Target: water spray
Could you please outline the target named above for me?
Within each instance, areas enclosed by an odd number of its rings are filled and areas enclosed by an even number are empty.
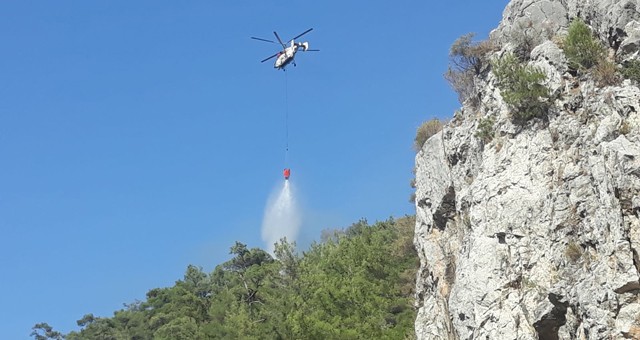
[[[276,186],[269,199],[266,206],[262,226],[262,238],[266,245],[268,252],[273,254],[274,248],[274,244],[282,238],[286,237],[290,241],[296,240],[302,221],[301,212],[295,199],[295,192],[292,188],[291,180],[284,180],[282,186]]]

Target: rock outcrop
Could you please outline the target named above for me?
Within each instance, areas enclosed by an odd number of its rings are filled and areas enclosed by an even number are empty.
[[[464,106],[442,130],[427,141],[416,157],[416,219],[415,242],[421,260],[416,297],[419,310],[415,325],[418,339],[599,339],[640,338],[640,217],[640,88],[628,79],[615,86],[601,86],[589,76],[579,76],[569,71],[563,52],[553,37],[566,31],[571,19],[579,16],[608,44],[611,56],[635,58],[640,40],[640,1],[606,0],[513,0],[506,9],[501,23],[491,36],[501,47],[496,56],[511,48],[516,29],[548,32],[532,51],[528,63],[544,71],[548,86],[555,95],[547,117],[533,119],[524,125],[511,123],[509,106],[505,104],[491,71],[477,77],[478,102]],[[494,119],[495,137],[486,143],[476,136],[480,119],[487,117]]]

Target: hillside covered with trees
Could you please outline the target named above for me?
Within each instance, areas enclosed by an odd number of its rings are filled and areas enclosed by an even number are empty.
[[[125,305],[124,309],[116,311],[112,317],[97,317],[89,313],[76,322],[81,329],[65,334],[56,331],[46,323],[35,324],[32,335],[35,339],[215,339],[391,339],[414,338],[413,326],[415,311],[412,301],[418,261],[413,245],[414,216],[392,219],[370,225],[363,219],[343,230],[337,230],[323,233],[321,242],[312,244],[308,250],[301,253],[297,252],[294,244],[282,239],[276,246],[273,256],[259,248],[250,248],[238,241],[230,249],[231,259],[207,273],[195,266],[189,265],[183,278],[172,287],[151,289],[144,300]]]

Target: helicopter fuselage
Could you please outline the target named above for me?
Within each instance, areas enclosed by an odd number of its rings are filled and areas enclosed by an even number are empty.
[[[296,39],[304,35],[313,30],[313,28],[311,28],[289,40],[289,47],[285,44],[275,31],[273,32],[275,37],[277,38],[278,43],[282,46],[282,50],[260,61],[265,62],[270,59],[275,58],[274,68],[284,70],[287,65],[291,63],[296,66],[294,59],[296,53],[300,47],[305,51],[320,51],[318,50],[309,50],[309,42],[295,42],[295,38]],[[251,37],[252,39],[272,43],[277,43],[271,40],[260,38],[255,37]]]
[[[292,42],[292,45],[286,48],[281,52],[278,55],[274,64],[274,68],[279,69],[283,69],[289,64],[293,61],[298,48],[298,47],[299,46]]]

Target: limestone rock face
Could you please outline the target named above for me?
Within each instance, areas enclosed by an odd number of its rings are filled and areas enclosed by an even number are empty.
[[[515,36],[523,33],[545,37],[549,37],[559,32],[566,31],[571,19],[579,17],[592,27],[602,40],[608,42],[610,46],[616,49],[622,44],[632,44],[638,42],[638,33],[634,30],[640,19],[640,0],[513,0],[508,5],[503,14],[503,18],[497,29],[492,32],[492,38],[502,42],[512,41]]]
[[[478,77],[479,103],[464,106],[442,130],[427,141],[416,157],[416,215],[415,244],[422,262],[417,281],[416,303],[419,310],[415,325],[418,339],[601,339],[640,338],[640,284],[638,252],[640,248],[640,89],[628,79],[616,86],[600,86],[588,76],[578,77],[569,72],[562,50],[551,40],[544,39],[532,50],[529,64],[538,67],[547,75],[547,85],[555,95],[546,119],[533,119],[525,125],[514,125],[510,118],[510,107],[505,104],[491,72]],[[518,22],[530,19],[537,24],[545,22],[557,33],[567,28],[570,18],[580,15],[607,41],[610,32],[617,34],[618,43],[610,49],[628,46],[626,53],[637,53],[640,1],[591,0],[514,0],[508,5],[501,23],[491,36],[502,41],[502,53],[509,48],[509,38]],[[487,117],[494,118],[495,137],[487,143],[476,137],[479,120]]]

